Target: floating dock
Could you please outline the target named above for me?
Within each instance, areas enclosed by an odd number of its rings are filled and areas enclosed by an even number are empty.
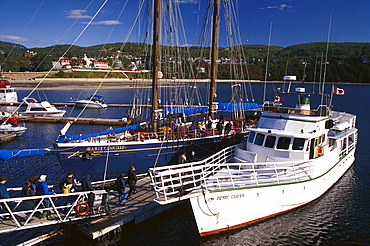
[[[15,139],[16,135],[17,134],[0,134],[0,143],[1,143]]]
[[[160,205],[152,200],[155,198],[155,192],[150,187],[150,178],[147,177],[142,179],[138,180],[136,187],[137,189],[137,193],[133,194],[126,202],[125,206],[116,206],[117,202],[118,192],[114,192],[116,193],[114,197],[110,195],[112,207],[111,213],[109,215],[99,218],[93,219],[86,221],[81,221],[76,223],[76,228],[93,239],[94,239],[121,228],[125,224],[132,222],[137,224],[156,215],[157,215],[166,210],[173,207],[178,204]]]

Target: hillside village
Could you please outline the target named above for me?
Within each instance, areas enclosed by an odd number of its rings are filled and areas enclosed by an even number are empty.
[[[47,71],[51,68],[62,71],[55,76],[66,76],[63,72],[73,69],[100,69],[131,70],[150,70],[151,56],[144,51],[150,50],[150,45],[138,43],[127,43],[124,50],[119,49],[119,44],[100,45],[88,47],[72,46],[65,56],[61,57],[67,45],[59,45],[54,47],[36,48],[30,49],[20,45],[0,41],[0,60],[4,61],[7,56],[7,61],[0,64],[0,70],[17,72],[30,71]],[[336,43],[330,44],[328,60],[324,59],[322,55],[326,47],[325,43],[309,43],[285,47],[273,46],[269,48],[270,51],[267,80],[280,80],[285,75],[295,75],[301,79],[304,66],[307,76],[306,80],[313,81],[320,77],[319,73],[323,65],[328,65],[327,74],[328,81],[341,82],[370,83],[370,43]],[[229,64],[238,64],[241,68],[239,73],[242,79],[264,80],[266,65],[267,46],[261,45],[245,45],[237,48],[243,50],[239,54],[244,53],[244,57],[230,53],[230,48],[219,47],[218,52],[218,79],[224,79],[236,78],[230,71]],[[196,77],[203,79],[208,78],[210,58],[204,55],[210,52],[199,47],[177,47],[181,52],[174,54],[169,53],[161,57],[162,71],[165,77],[171,78],[176,77],[190,78],[192,71],[196,71]],[[184,71],[181,75],[174,71],[174,66],[182,65]],[[84,76],[75,74],[68,74],[69,77]],[[8,56],[11,49],[12,53]]]

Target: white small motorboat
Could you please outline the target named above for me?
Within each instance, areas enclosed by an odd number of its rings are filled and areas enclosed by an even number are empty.
[[[0,79],[0,102],[2,103],[6,103],[12,105],[14,105],[12,104],[18,101],[18,99],[17,92],[15,88],[12,88],[8,80],[2,79]]]
[[[79,100],[75,101],[75,105],[76,107],[89,108],[107,108],[107,105],[104,100],[103,96],[95,95],[93,95],[88,98],[83,100]]]
[[[62,110],[58,109],[53,105],[52,105],[47,101],[38,102],[33,98],[24,98],[23,100],[27,105],[27,107],[25,111],[20,111],[19,114],[21,116],[48,116],[61,117],[65,115],[66,110]]]
[[[28,129],[24,126],[8,124],[1,124],[0,127],[0,134],[16,134],[16,136],[20,136]]]

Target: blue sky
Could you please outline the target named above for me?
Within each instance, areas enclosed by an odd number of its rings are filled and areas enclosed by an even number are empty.
[[[272,23],[271,45],[286,47],[290,45],[313,42],[327,42],[330,15],[332,19],[330,42],[370,42],[370,0],[232,0],[238,2],[238,10],[242,44],[268,44],[270,23]],[[0,18],[0,41],[12,42],[24,45],[29,48],[51,46],[57,44],[71,44],[102,5],[105,0],[0,0],[1,13]],[[109,0],[91,24],[75,44],[81,46],[89,46],[107,43],[125,42],[128,31],[134,21],[138,7],[139,0]],[[199,45],[199,35],[201,31],[204,9],[208,0],[176,0],[179,2],[187,36],[187,45]],[[140,41],[140,28],[143,23],[139,21],[127,40],[131,42]],[[221,19],[220,46],[226,46],[224,23]],[[118,17],[122,10],[122,16]]]

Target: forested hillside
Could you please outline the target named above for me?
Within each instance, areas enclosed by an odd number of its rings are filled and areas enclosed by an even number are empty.
[[[329,43],[327,64],[325,61],[327,43],[315,43],[300,44],[287,47],[271,46],[269,50],[268,80],[281,80],[284,75],[295,75],[302,79],[303,68],[306,67],[306,81],[318,81],[322,75],[326,64],[326,81],[331,82],[343,82],[370,83],[370,43]],[[100,45],[86,47],[72,46],[68,52],[64,53],[70,45],[57,45],[52,47],[38,48],[28,48],[21,45],[0,41],[0,59],[2,71],[45,71],[50,69],[53,61],[57,61],[62,55],[66,58],[82,58],[84,52],[90,57],[107,60],[112,63],[115,58],[122,60],[122,69],[126,69],[132,61],[137,61],[138,57],[142,62],[150,60],[150,45],[139,43],[128,43],[124,45],[120,43]],[[220,47],[218,51],[219,62],[218,67],[218,78],[223,79],[235,78],[230,71],[230,64],[239,64],[248,66],[243,70],[242,78],[264,80],[268,47],[264,45],[245,45],[240,47]],[[160,47],[163,52],[162,59],[162,69],[165,75],[169,70],[171,58],[176,57],[177,62],[191,59],[193,68],[204,67],[208,71],[209,49],[198,47],[177,47],[176,54],[169,51],[168,47]],[[38,54],[26,57],[24,55],[28,50]],[[208,73],[197,75],[203,78],[208,78]],[[144,69],[150,69],[150,65],[145,65]],[[168,72],[168,77],[173,75]],[[187,70],[186,74],[191,74]]]

